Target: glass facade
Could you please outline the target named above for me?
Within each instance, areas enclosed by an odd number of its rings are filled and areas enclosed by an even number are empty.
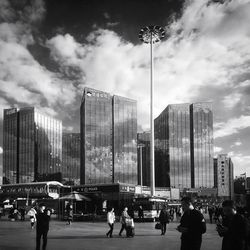
[[[169,105],[160,115],[155,121],[155,145],[156,185],[160,187],[187,188],[191,188],[191,172],[190,149],[190,125],[189,104],[176,104],[174,105]]]
[[[118,96],[113,96],[113,146],[113,161],[114,169],[113,178],[115,183],[120,182],[122,183],[137,184],[137,146],[136,142],[137,132],[137,105],[136,101],[122,97]]]
[[[107,93],[88,88],[85,88],[81,107],[81,184],[112,183],[113,173],[112,141],[112,96]]]
[[[3,146],[4,154],[4,162],[3,166],[5,179],[5,182],[14,183],[26,183],[36,181],[56,180],[61,181],[62,140],[62,125],[61,121],[56,120],[42,114],[32,107],[28,107],[13,111],[7,110],[4,111],[4,142]],[[16,179],[12,177],[16,175]]]
[[[18,114],[17,109],[13,108],[14,109],[5,109],[4,111],[3,132],[3,184],[14,184],[18,182],[18,174],[17,170],[18,162],[18,156],[17,152],[18,142],[18,128],[17,130]]]
[[[160,187],[187,188],[213,188],[214,186],[213,144],[213,117],[211,103],[196,103],[194,104],[177,104],[169,105],[155,120],[155,166],[156,186]]]
[[[214,187],[214,178],[213,155],[213,124],[212,103],[195,103],[190,105],[191,125],[191,171],[193,178],[192,187],[197,188],[201,188],[203,187],[210,188]]]
[[[112,96],[107,93],[85,87],[81,107],[81,148],[80,152],[81,166],[81,184],[96,184],[122,182],[134,184],[137,183],[137,156],[136,141],[137,125],[136,102],[126,98],[116,96]]]
[[[137,150],[138,160],[138,184],[144,186],[150,186],[150,132],[144,132],[142,133],[138,133],[137,136],[137,140],[138,146]]]
[[[63,133],[62,142],[62,183],[66,185],[80,185],[80,133]]]

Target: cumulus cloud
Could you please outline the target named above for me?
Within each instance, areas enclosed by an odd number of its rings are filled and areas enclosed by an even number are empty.
[[[223,151],[223,148],[222,147],[214,146],[214,152],[215,154],[219,153]]]
[[[243,115],[237,118],[233,118],[225,122],[216,123],[214,126],[215,127],[214,138],[224,137],[227,136],[241,132],[239,131],[241,130],[250,127],[250,116],[243,116]]]
[[[48,113],[56,115],[56,112],[52,112],[52,106],[56,106],[58,103],[69,104],[75,97],[75,91],[72,85],[61,78],[60,74],[52,72],[47,69],[38,62],[29,51],[28,46],[35,44],[34,33],[35,31],[44,17],[45,11],[44,2],[41,0],[32,1],[29,5],[27,1],[11,1],[3,0],[0,4],[0,18],[2,22],[0,24],[0,67],[1,65],[0,78],[1,89],[0,92],[1,96],[10,100],[14,103],[19,103],[39,107],[47,111],[50,105],[50,110]]]
[[[250,1],[227,1],[223,4],[217,2],[196,0],[187,2],[182,17],[167,27],[168,39],[155,46],[155,93],[156,97],[155,106],[155,114],[157,115],[170,103],[177,103],[193,101],[207,101],[199,97],[205,87],[224,87],[225,93],[220,102],[227,108],[231,108],[241,101],[241,92],[233,93],[231,87],[238,88],[243,80],[239,77],[249,72],[250,48],[249,50],[250,37],[248,25],[250,18],[248,14],[250,10]],[[148,127],[149,107],[149,47],[144,44],[135,45],[125,40],[112,30],[98,29],[89,34],[87,44],[80,44],[69,34],[57,35],[46,42],[51,51],[51,57],[61,65],[61,70],[66,72],[72,67],[77,69],[79,73],[79,79],[86,85],[133,98],[138,99],[138,108],[139,124],[143,125],[144,129]],[[213,100],[217,96],[211,96],[208,100]]]

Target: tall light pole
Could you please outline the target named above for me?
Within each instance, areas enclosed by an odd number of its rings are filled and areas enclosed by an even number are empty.
[[[154,148],[154,116],[153,112],[154,98],[154,63],[153,48],[153,44],[159,42],[165,36],[165,32],[163,28],[159,26],[147,26],[143,28],[142,28],[139,33],[139,38],[142,42],[151,44],[150,45],[150,130],[151,134],[150,139],[150,168],[151,176],[150,174],[151,180],[151,196],[155,196],[155,179]]]

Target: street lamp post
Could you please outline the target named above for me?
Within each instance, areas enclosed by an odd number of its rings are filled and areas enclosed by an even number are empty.
[[[153,112],[154,98],[154,63],[153,48],[153,44],[159,42],[165,36],[165,32],[163,28],[159,26],[147,26],[143,28],[142,28],[139,33],[139,38],[142,42],[146,43],[150,43],[150,130],[151,134],[150,139],[150,157],[151,187],[151,196],[155,196],[155,179],[154,148],[154,120],[153,116],[154,116]]]

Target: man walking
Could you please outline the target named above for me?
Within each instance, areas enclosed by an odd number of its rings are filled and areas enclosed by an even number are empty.
[[[163,207],[161,211],[160,212],[159,219],[161,226],[161,235],[165,235],[166,231],[166,226],[169,222],[170,218],[168,217],[170,217],[168,212],[167,209],[166,205],[163,205]]]
[[[107,215],[107,221],[110,228],[110,229],[106,235],[108,237],[112,238],[113,230],[114,226],[115,218],[114,208],[110,208],[112,209],[109,209],[109,211]]]
[[[184,212],[181,218],[180,224],[177,228],[178,231],[182,233],[181,238],[181,250],[200,250],[202,241],[202,236],[206,231],[206,225],[205,220],[202,214],[198,210],[194,209],[190,198],[189,197],[185,197],[181,199],[182,205],[182,207]]]
[[[128,209],[126,206],[123,211],[121,216],[121,220],[119,221],[121,221],[121,225],[122,225],[121,229],[119,233],[119,235],[120,237],[124,229],[126,229],[126,219],[129,218],[130,218],[127,211],[128,211]]]
[[[218,223],[216,228],[220,236],[223,237],[222,246],[222,250],[246,250],[247,248],[247,220],[241,215],[236,212],[236,208],[233,201],[231,200],[226,200],[222,203],[223,213],[223,219],[222,223]]]
[[[46,210],[46,207],[44,203],[41,203],[39,206],[39,210],[37,214],[36,215],[36,219],[37,223],[36,228],[36,250],[40,250],[40,245],[41,237],[43,237],[43,244],[42,249],[44,250],[46,249],[47,241],[47,235],[49,230],[50,212],[49,210]]]

